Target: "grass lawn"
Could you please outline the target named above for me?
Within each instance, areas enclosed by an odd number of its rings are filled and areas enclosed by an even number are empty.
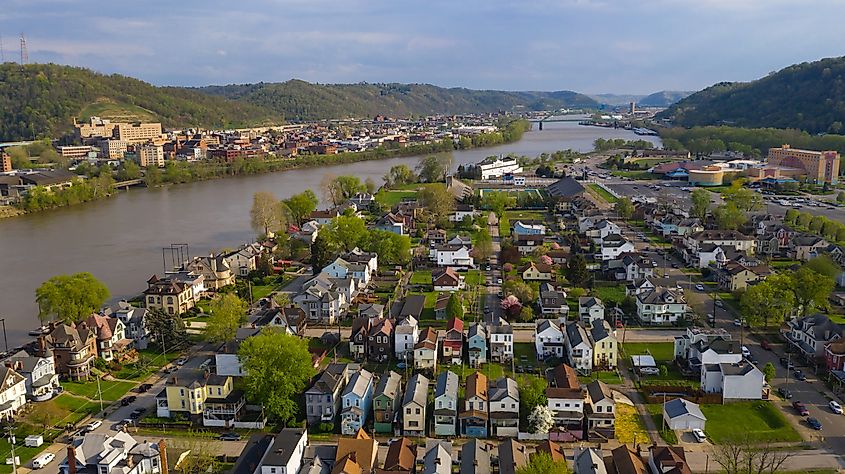
[[[516,221],[521,219],[528,220],[535,220],[544,221],[546,216],[546,211],[519,210],[507,210],[503,216],[507,218],[512,221]]]
[[[200,309],[203,313],[209,313],[209,310],[211,301],[208,299],[200,299],[200,300],[196,302],[196,307]]]
[[[579,381],[583,384],[587,384],[595,380],[599,380],[609,385],[620,385],[623,383],[622,379],[616,372],[604,371],[596,371],[587,376],[579,377]]]
[[[647,171],[611,171],[611,176],[621,177],[625,177],[637,180],[648,180],[659,179],[659,177]]]
[[[499,226],[499,235],[502,237],[509,237],[511,234],[510,222],[506,215],[503,215],[498,224]]]
[[[660,435],[667,444],[672,445],[676,445],[678,442],[677,436],[674,430],[669,429],[663,424],[662,408],[662,404],[648,404],[646,406],[648,411],[651,415],[654,422],[658,429]]]
[[[801,437],[773,403],[765,401],[731,403],[720,405],[701,405],[701,410],[707,418],[706,433],[713,443],[726,443],[736,436],[748,436],[751,443],[778,442],[801,442]]]
[[[837,324],[845,324],[845,316],[844,316],[840,314],[831,313],[828,315],[831,321]]]
[[[648,443],[649,437],[641,417],[634,406],[618,403],[616,404],[616,438],[622,443],[628,443],[632,444],[641,443]]]
[[[418,271],[414,271],[410,279],[410,284],[421,285],[432,285],[432,272],[429,270],[420,270]]]
[[[625,297],[625,287],[621,285],[616,285],[612,286],[597,286],[592,289],[593,294],[604,302],[607,307],[607,303],[613,303],[620,304]]]
[[[135,382],[112,381],[102,380],[99,385],[102,392],[102,399],[108,401],[112,401],[120,399],[124,394],[137,385]],[[93,399],[99,399],[97,394],[98,388],[98,384],[96,380],[85,382],[66,382],[62,383],[63,388],[71,393]]]
[[[469,270],[465,276],[465,283],[468,285],[480,285],[484,283],[485,279],[483,273],[479,270]]]
[[[388,207],[392,207],[407,199],[412,199],[417,197],[417,191],[409,190],[386,190],[382,189],[374,196],[377,202]]]
[[[111,373],[114,378],[121,379],[142,381],[169,363],[180,357],[181,353],[177,351],[167,353],[166,355],[161,352],[161,350],[153,346],[150,348],[139,351],[139,357],[143,358],[143,364],[134,363],[125,365],[121,370]],[[195,321],[199,319],[193,319],[190,321]]]
[[[622,350],[626,358],[627,358],[633,355],[643,355],[648,354],[652,355],[657,363],[668,363],[674,360],[674,343],[668,342],[663,343],[626,343],[622,345]]]
[[[100,411],[100,406],[99,402],[91,402],[74,397],[66,394],[63,394],[48,401],[35,403],[31,411],[18,420],[23,424],[32,425],[33,427],[42,428],[45,426],[63,426],[68,423],[75,424],[90,414],[96,413]]]
[[[267,285],[252,285],[252,295],[253,301],[256,301],[267,296],[272,292],[277,289],[277,284],[269,284]]]
[[[591,190],[602,199],[609,203],[614,203],[619,200],[611,194],[606,190],[597,184],[595,183],[590,183],[587,187]]]

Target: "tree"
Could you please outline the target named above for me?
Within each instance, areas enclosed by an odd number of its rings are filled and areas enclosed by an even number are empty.
[[[500,304],[501,307],[510,318],[519,314],[522,308],[522,304],[516,296],[512,295],[506,295],[502,300]]]
[[[303,223],[313,211],[315,211],[319,203],[319,199],[312,190],[308,189],[301,193],[296,194],[283,201],[289,210],[290,211],[291,219],[298,225]]]
[[[534,318],[534,313],[533,309],[529,306],[525,304],[520,311],[518,317],[519,322],[526,323],[531,322]]]
[[[836,201],[839,203],[845,203],[845,191],[840,191],[836,196]]]
[[[797,221],[799,213],[796,209],[792,208],[788,208],[786,212],[784,218],[784,223],[788,225],[794,225]]]
[[[86,272],[69,275],[59,275],[52,277],[43,283],[35,292],[36,299],[39,309],[39,317],[43,320],[55,319],[65,323],[74,323],[84,320],[103,305],[110,295],[108,288],[91,274]]]
[[[211,302],[209,307],[209,311],[211,315],[208,321],[205,333],[205,337],[208,341],[216,343],[222,343],[234,339],[238,328],[246,322],[248,305],[243,300],[233,293],[225,293],[214,298]]]
[[[822,275],[835,279],[838,275],[842,273],[842,269],[829,255],[823,254],[809,260],[804,266]]]
[[[691,208],[691,214],[700,219],[704,219],[709,211],[711,195],[709,191],[701,188],[696,188],[691,194],[692,207]]]
[[[334,247],[342,251],[350,251],[357,247],[361,247],[368,237],[368,231],[363,220],[355,215],[343,215],[334,218],[328,226],[320,231],[318,235],[325,233],[327,237]]]
[[[536,299],[536,291],[528,284],[520,280],[512,279],[514,280],[508,280],[504,283],[503,288],[504,293],[513,295],[522,302],[530,303]]]
[[[482,226],[476,234],[476,241],[473,250],[473,255],[477,261],[486,261],[493,255],[493,242],[487,226]]]
[[[429,156],[421,160],[417,167],[417,172],[420,180],[429,183],[444,181],[451,168],[451,154],[442,154]]]
[[[828,304],[828,299],[835,286],[835,280],[828,276],[818,273],[807,266],[803,266],[792,275],[794,282],[792,286],[795,296],[795,301],[800,310],[802,315],[806,315],[816,308],[821,309],[827,308]]]
[[[416,182],[417,178],[412,169],[403,163],[399,165],[394,165],[384,177],[385,185],[386,187],[390,188],[398,186],[402,186]]]
[[[446,313],[450,318],[453,317],[457,319],[463,319],[464,314],[464,310],[463,303],[460,297],[457,292],[453,292],[450,296],[448,302],[447,301]]]
[[[746,213],[733,204],[728,203],[716,207],[713,212],[714,218],[719,228],[725,230],[735,230],[742,226],[746,222],[748,218]]]
[[[334,259],[335,251],[330,238],[324,230],[317,233],[317,235],[311,246],[311,264],[315,275],[317,274]]]
[[[256,268],[255,273],[262,277],[266,277],[274,274],[273,262],[272,257],[267,253],[259,255],[256,259]]]
[[[592,277],[586,266],[586,261],[582,254],[577,254],[568,261],[566,276],[567,280],[573,285],[581,287],[589,287]]]
[[[763,202],[761,194],[750,189],[742,187],[742,180],[737,180],[732,184],[731,188],[723,193],[725,202],[732,204],[745,213],[753,212],[762,208]]]
[[[765,378],[765,382],[771,382],[776,376],[776,369],[774,365],[769,361],[764,367],[763,371]]]
[[[619,217],[625,220],[630,218],[634,211],[634,207],[630,199],[626,197],[621,198],[615,203],[614,208],[615,212],[619,215]]]
[[[492,192],[485,192],[482,201],[482,206],[493,211],[497,218],[501,219],[507,209],[514,206],[516,202],[515,198],[508,192],[496,191]]]
[[[808,226],[809,230],[817,234],[820,233],[826,218],[823,216],[817,215],[812,217],[810,221]]]
[[[665,364],[661,364],[659,367],[659,371],[660,377],[665,378],[668,376],[668,368]]]
[[[437,183],[425,187],[418,193],[418,202],[428,211],[435,221],[440,222],[445,221],[450,214],[454,212],[456,204],[454,197],[446,188],[445,184]]]
[[[144,323],[147,331],[153,340],[166,351],[178,351],[188,346],[188,337],[184,322],[179,315],[173,314],[169,314],[161,308],[150,308],[145,315]]]
[[[242,343],[238,354],[245,372],[244,387],[249,400],[263,406],[267,413],[285,425],[295,420],[299,409],[297,399],[305,389],[308,383],[315,373],[306,341],[275,328],[265,328],[258,335],[248,338]]]
[[[362,249],[371,252],[375,252],[379,257],[379,262],[397,265],[404,265],[410,262],[411,254],[411,244],[410,237],[406,235],[399,235],[393,232],[376,229],[371,229],[367,234],[366,238],[362,244]]]
[[[784,274],[776,274],[755,285],[749,286],[740,299],[740,309],[747,322],[754,326],[761,325],[766,328],[771,324],[779,325],[790,315],[795,306],[795,297],[791,287],[793,283],[792,278]]]
[[[372,194],[376,192],[377,186],[375,182],[372,178],[368,177],[365,180],[364,184],[366,191],[366,192]]]
[[[261,191],[254,194],[252,207],[250,212],[251,222],[251,227],[257,234],[267,236],[273,232],[277,232],[284,229],[287,223],[286,214],[286,206],[275,198],[272,193]]]
[[[147,187],[150,188],[159,186],[162,182],[162,178],[160,170],[157,166],[147,166],[144,171],[144,182]]]
[[[567,474],[570,472],[565,461],[561,462],[555,462],[547,452],[537,452],[531,455],[530,460],[527,464],[515,470],[517,474]]]
[[[790,453],[771,443],[762,444],[750,438],[747,433],[737,434],[715,446],[712,452],[714,461],[719,465],[726,474],[773,474],[780,471]]]
[[[366,187],[358,177],[347,175],[334,177],[326,174],[321,182],[321,187],[325,198],[336,206],[340,205],[358,193],[366,191]]]
[[[539,433],[543,434],[548,433],[550,429],[554,426],[554,413],[545,405],[536,405],[528,416],[529,430],[533,433]]]
[[[533,410],[538,406],[546,406],[548,402],[545,390],[547,385],[544,379],[532,377],[526,377],[518,379],[518,386],[520,394],[520,415],[523,425],[528,424],[528,417]]]

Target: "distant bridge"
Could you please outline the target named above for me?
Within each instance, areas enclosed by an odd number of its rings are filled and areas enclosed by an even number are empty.
[[[114,189],[127,189],[130,187],[144,185],[144,180],[140,179],[134,179],[122,181],[114,183]]]

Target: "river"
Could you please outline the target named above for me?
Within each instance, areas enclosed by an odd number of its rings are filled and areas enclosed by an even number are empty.
[[[163,272],[161,249],[173,243],[189,243],[191,255],[200,255],[226,248],[233,248],[254,238],[248,221],[253,192],[272,191],[281,199],[309,188],[317,191],[323,175],[354,175],[380,183],[391,165],[404,163],[415,166],[420,156],[389,159],[199,182],[158,189],[133,189],[110,199],[0,221],[0,317],[5,317],[10,346],[21,344],[29,338],[25,333],[38,325],[37,308],[34,302],[34,289],[53,275],[87,271],[93,274],[108,286],[114,298],[132,297],[142,291],[150,274]],[[454,166],[476,162],[490,155],[512,153],[534,157],[540,154],[569,148],[584,152],[591,150],[593,141],[598,138],[648,139],[658,143],[658,137],[638,137],[631,131],[582,126],[574,122],[547,122],[543,131],[533,130],[526,133],[520,141],[495,147],[454,152]]]

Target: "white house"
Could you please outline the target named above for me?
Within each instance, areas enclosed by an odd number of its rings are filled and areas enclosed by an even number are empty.
[[[473,219],[481,213],[475,209],[473,205],[465,204],[459,204],[455,206],[455,211],[449,217],[450,222],[461,222],[467,217]]]
[[[576,322],[572,322],[565,325],[565,344],[566,352],[572,367],[580,373],[588,373],[592,371],[593,355],[593,345],[584,327],[580,324]]]
[[[60,385],[55,369],[55,360],[49,352],[42,356],[36,355],[31,355],[22,349],[10,357],[5,361],[6,365],[11,368],[25,378],[25,385],[28,396],[35,401],[45,401],[53,397],[55,391]]]
[[[684,297],[679,293],[664,287],[656,287],[655,289],[636,295],[637,313],[639,320],[646,324],[664,324],[673,323],[684,317],[688,310]]]
[[[752,363],[743,361],[743,362],[730,364],[726,363],[716,364],[708,364],[703,367],[701,374],[701,389],[709,393],[722,393],[724,400],[761,400],[765,381],[764,374]]]
[[[594,243],[601,244],[607,236],[616,235],[621,235],[621,228],[616,224],[607,220],[600,220],[591,227],[592,228],[587,229],[585,233],[587,237],[592,239]]]
[[[704,430],[706,421],[706,418],[701,411],[699,405],[682,398],[677,398],[666,402],[663,406],[663,418],[666,422],[669,428],[673,430],[686,430],[699,429]]]
[[[370,267],[366,264],[351,263],[339,257],[322,269],[321,273],[327,275],[332,278],[339,279],[344,279],[351,278],[356,280],[357,287],[365,288],[370,282],[371,271]]]
[[[3,367],[0,378],[0,420],[4,420],[11,421],[20,408],[26,404],[26,396],[27,392],[26,385],[26,379],[14,370],[8,367]]]
[[[394,330],[394,347],[396,358],[403,361],[406,357],[412,358],[414,346],[418,343],[418,332],[419,328],[417,319],[412,316],[406,316],[398,322]]]
[[[635,251],[635,245],[622,236],[617,234],[610,234],[602,240],[599,254],[595,257],[603,261],[612,260],[618,258],[621,254]]]
[[[545,225],[537,223],[524,223],[521,221],[516,221],[513,225],[513,233],[521,235],[542,235],[546,234],[546,229]]]
[[[466,246],[460,245],[441,245],[433,248],[431,253],[434,261],[438,266],[443,266],[459,268],[472,268],[474,265],[474,259],[470,254],[470,250]]]
[[[579,297],[579,320],[590,325],[594,321],[599,320],[603,320],[605,316],[605,308],[602,301],[598,298],[594,297]]]
[[[564,337],[563,332],[556,321],[545,319],[535,321],[535,349],[538,360],[543,360],[552,356],[560,358],[564,355]]]

